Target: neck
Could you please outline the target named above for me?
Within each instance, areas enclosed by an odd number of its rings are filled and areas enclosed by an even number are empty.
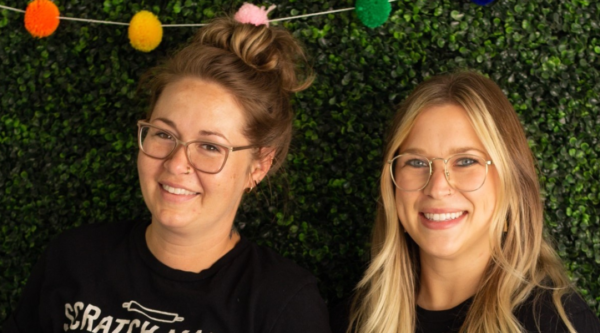
[[[145,235],[147,245],[151,253],[162,263],[171,268],[191,272],[197,273],[210,267],[219,259],[232,249],[240,239],[240,235],[232,229],[219,230],[215,232],[203,234],[196,234],[182,233],[168,229],[153,221],[147,228]]]
[[[475,256],[463,257],[455,259],[449,259],[431,258],[421,252],[421,267],[420,286],[417,298],[417,304],[421,307],[428,310],[445,310],[450,309],[458,305],[474,295],[479,289],[481,280],[491,257],[489,251]]]

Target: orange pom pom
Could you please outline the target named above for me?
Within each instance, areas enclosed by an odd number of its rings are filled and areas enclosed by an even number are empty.
[[[59,24],[59,17],[60,15],[58,7],[52,2],[48,0],[35,0],[30,2],[26,9],[24,21],[25,21],[25,27],[30,34],[35,37],[40,38],[46,37],[52,34],[57,28]]]

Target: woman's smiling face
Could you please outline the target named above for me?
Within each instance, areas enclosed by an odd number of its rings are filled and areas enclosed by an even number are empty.
[[[138,156],[138,171],[143,197],[152,215],[153,222],[157,222],[166,227],[183,231],[188,230],[201,231],[230,229],[243,193],[244,189],[250,186],[250,173],[255,171],[256,162],[253,157],[253,149],[241,150],[230,153],[222,170],[215,174],[204,173],[196,170],[189,164],[184,147],[180,146],[168,159],[156,159],[148,156],[141,151]],[[227,146],[245,146],[251,144],[242,132],[246,124],[243,111],[231,94],[219,85],[193,78],[184,78],[166,86],[155,106],[149,123],[172,133],[181,141],[203,140]]]
[[[395,194],[398,216],[404,228],[420,248],[421,258],[457,259],[462,256],[468,257],[486,255],[490,254],[490,230],[492,217],[496,203],[496,193],[498,178],[495,167],[489,167],[486,179],[481,187],[471,192],[461,192],[451,187],[444,174],[444,161],[436,159],[433,163],[433,172],[427,186],[417,191],[403,191],[396,187]],[[450,104],[425,108],[416,119],[414,126],[400,148],[399,154],[410,153],[419,154],[429,159],[438,158],[447,158],[458,153],[475,155],[485,160],[490,160],[487,153],[476,133],[466,112],[462,107]]]

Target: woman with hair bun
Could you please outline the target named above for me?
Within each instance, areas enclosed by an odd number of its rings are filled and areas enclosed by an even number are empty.
[[[142,194],[152,217],[150,221],[136,221],[87,226],[68,231],[52,242],[31,275],[18,307],[4,327],[4,332],[163,332],[167,333],[330,332],[327,311],[317,288],[317,281],[310,273],[268,249],[259,247],[240,235],[232,224],[244,193],[252,191],[268,174],[276,171],[285,159],[291,139],[293,115],[290,100],[293,93],[306,88],[311,84],[312,76],[302,49],[289,32],[262,24],[242,23],[230,18],[220,18],[200,29],[192,42],[163,64],[151,70],[141,83],[150,93],[150,107],[146,119],[138,122],[139,153],[137,163]]]
[[[359,282],[350,315],[332,316],[333,332],[387,333],[440,332],[576,332],[583,333],[600,332],[600,322],[569,281],[561,261],[543,234],[543,207],[534,159],[517,114],[499,87],[487,77],[471,72],[460,72],[431,78],[419,85],[401,105],[388,136],[381,179],[381,199],[373,232],[371,261],[363,279]]]

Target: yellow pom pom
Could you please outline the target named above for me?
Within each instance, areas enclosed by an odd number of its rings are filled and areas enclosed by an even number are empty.
[[[145,52],[149,52],[156,48],[160,44],[163,35],[163,31],[161,23],[157,17],[153,13],[143,10],[134,15],[130,22],[128,30],[128,35],[131,45],[137,50]]]

